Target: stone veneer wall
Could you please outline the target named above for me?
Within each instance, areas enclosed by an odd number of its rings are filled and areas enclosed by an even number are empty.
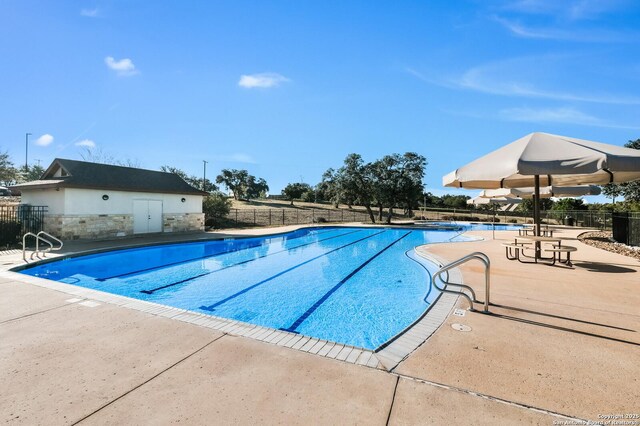
[[[47,214],[44,218],[44,230],[54,236],[63,240],[92,239],[110,238],[131,235],[133,234],[133,216],[125,214],[117,215],[51,215]]]
[[[129,236],[133,235],[133,215],[125,214],[116,214],[112,215],[44,215],[44,230],[54,236],[63,240],[92,239],[102,239]],[[164,232],[204,231],[204,213],[187,213],[185,214],[163,214],[163,228]]]
[[[163,228],[164,232],[179,232],[200,231],[204,231],[204,213],[180,213],[176,214],[163,214]]]

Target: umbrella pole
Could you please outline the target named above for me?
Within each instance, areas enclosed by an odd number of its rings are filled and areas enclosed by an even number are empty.
[[[534,236],[540,236],[540,176],[535,174],[534,179],[535,192],[534,195]],[[536,259],[540,258],[540,242],[535,242],[535,255]]]
[[[492,239],[495,240],[495,225],[496,213],[497,207],[495,203],[494,206],[492,225]]]

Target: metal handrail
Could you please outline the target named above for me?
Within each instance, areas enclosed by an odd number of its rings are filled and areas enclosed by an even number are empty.
[[[40,237],[40,235],[44,235],[49,239],[53,240],[58,243],[60,244],[60,246],[56,248],[53,247],[53,244],[49,243],[51,242],[45,239],[51,246],[47,251],[55,250],[56,251],[62,249],[62,248],[64,244],[61,240],[48,233],[44,231],[39,231],[41,232],[38,232],[37,236]],[[36,242],[36,251],[38,251],[38,239]]]
[[[474,307],[474,303],[480,303],[476,297],[475,291],[468,285],[457,283],[452,283],[441,279],[441,280],[445,285],[445,287],[441,288],[437,285],[437,279],[442,274],[449,271],[449,270],[474,259],[479,260],[485,265],[485,290],[484,313],[489,312],[490,296],[490,259],[486,254],[479,252],[474,252],[463,257],[440,268],[432,277],[432,285],[442,292],[446,292],[461,295],[469,301],[471,311],[475,311]],[[448,285],[456,286],[468,290],[471,294],[471,296],[464,292],[459,292],[446,289]]]
[[[44,257],[46,257],[45,253],[54,250],[60,250],[63,246],[63,242],[57,238],[51,235],[44,231],[41,231],[37,234],[28,232],[23,235],[22,248],[23,256],[23,260],[27,263],[26,254],[26,240],[28,236],[33,236],[36,240],[36,246],[35,251],[32,252],[30,256],[30,260],[33,260],[33,257],[38,255],[38,253],[42,252]],[[42,237],[41,234],[43,234],[59,243],[61,245],[55,249],[53,243],[47,239]],[[39,245],[40,240],[50,246],[44,249],[45,250],[40,250]]]
[[[26,239],[28,236],[32,236],[37,239],[36,240],[36,251],[32,252],[29,260],[33,260],[33,256],[39,251],[38,248],[38,244],[39,240],[41,240],[46,243],[48,243],[51,247],[52,249],[53,245],[50,241],[49,241],[33,233],[29,232],[28,232],[23,235],[22,247],[23,245],[22,253],[23,251],[23,259],[26,263],[27,262],[26,255]]]

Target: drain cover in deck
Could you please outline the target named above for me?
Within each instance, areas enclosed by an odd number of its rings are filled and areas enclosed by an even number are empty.
[[[469,326],[457,323],[455,323],[450,326],[455,330],[464,332],[468,332],[472,330],[473,329]]]

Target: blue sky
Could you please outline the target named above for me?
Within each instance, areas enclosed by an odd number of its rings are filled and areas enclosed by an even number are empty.
[[[271,1],[54,1],[4,0],[0,4],[0,151],[8,150],[17,165],[24,164],[25,133],[30,131],[29,163],[38,159],[45,168],[54,157],[81,159],[82,147],[92,146],[115,158],[136,160],[144,168],[156,169],[168,164],[201,176],[203,160],[208,161],[207,176],[217,174],[221,168],[243,168],[267,180],[274,194],[289,182],[317,183],[327,168],[340,166],[347,153],[358,152],[368,161],[395,152],[415,151],[428,158],[426,185],[435,194],[456,192],[440,187],[443,174],[535,130],[621,145],[640,136],[640,2],[633,0],[395,1]]]

